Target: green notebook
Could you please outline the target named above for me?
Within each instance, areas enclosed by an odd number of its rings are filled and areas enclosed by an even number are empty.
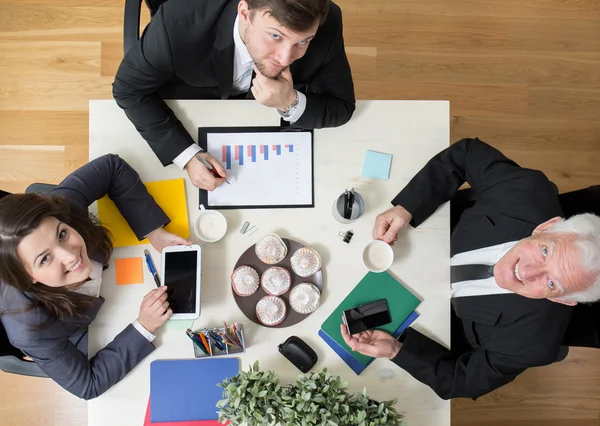
[[[372,358],[352,351],[342,338],[339,325],[342,324],[342,314],[345,310],[381,299],[387,299],[392,321],[388,324],[378,328],[384,331],[393,334],[420,303],[419,299],[415,296],[387,272],[379,273],[369,272],[340,304],[321,326],[322,330],[345,349],[362,364],[366,365]]]

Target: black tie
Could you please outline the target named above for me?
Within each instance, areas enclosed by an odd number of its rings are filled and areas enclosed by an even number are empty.
[[[494,265],[472,264],[467,265],[455,265],[451,266],[451,283],[474,280],[485,279],[489,278],[493,276],[494,269]]]
[[[252,72],[250,84],[250,86],[246,95],[246,99],[254,99],[254,96],[251,89],[252,87],[252,83],[254,79],[257,76],[253,68]]]

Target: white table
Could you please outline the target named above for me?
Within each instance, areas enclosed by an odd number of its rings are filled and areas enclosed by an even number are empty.
[[[386,359],[378,359],[358,377],[346,365],[317,335],[320,325],[367,271],[361,260],[362,249],[369,240],[376,215],[389,208],[393,198],[434,154],[447,147],[449,142],[449,103],[445,101],[361,101],[350,122],[340,128],[317,130],[314,134],[315,209],[243,210],[223,210],[228,222],[228,232],[221,241],[203,246],[202,314],[194,326],[217,326],[223,321],[244,323],[249,348],[241,358],[242,369],[259,359],[262,368],[275,370],[284,383],[291,383],[300,372],[277,351],[277,346],[291,335],[297,335],[314,348],[320,359],[314,369],[327,368],[349,382],[349,390],[356,393],[365,387],[374,400],[398,399],[397,409],[405,413],[409,426],[450,426],[450,403],[437,397],[434,392]],[[240,254],[269,231],[297,240],[318,250],[322,257],[325,285],[321,305],[310,317],[292,328],[275,329],[257,326],[246,318],[238,308],[233,298],[230,285],[230,274]],[[449,265],[449,208],[446,204],[417,229],[405,230],[394,247],[395,260],[390,272],[423,300],[418,310],[421,315],[413,327],[449,346],[450,340]],[[192,344],[182,330],[170,327],[159,331],[155,344],[158,348],[120,382],[103,395],[89,402],[88,425],[93,426],[141,425],[149,395],[149,364],[156,359],[193,358]],[[188,176],[173,165],[164,168],[124,114],[113,101],[90,101],[90,160],[109,152],[119,154],[137,170],[144,182]],[[101,293],[106,302],[90,328],[90,356],[105,345],[137,316],[142,297],[155,286],[146,268],[144,285],[115,286],[114,258],[141,257],[147,245],[115,249],[109,270],[104,273]],[[280,121],[274,111],[250,101],[174,101],[169,103],[194,139],[200,126],[276,126]],[[343,225],[335,221],[331,213],[332,203],[343,190],[353,186],[366,198],[366,213],[352,225]],[[362,163],[366,148],[394,154],[390,180],[384,181],[361,177]],[[198,191],[186,180],[186,193],[192,241],[199,243],[193,232],[193,223],[198,213]],[[239,230],[245,220],[257,225],[259,231],[250,236],[240,235]],[[341,241],[338,231],[351,228],[355,233],[350,245]],[[159,254],[153,251],[154,260],[159,260]]]

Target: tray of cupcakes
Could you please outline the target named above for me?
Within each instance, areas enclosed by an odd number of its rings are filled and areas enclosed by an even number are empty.
[[[239,258],[231,275],[232,291],[237,304],[247,318],[257,324],[272,327],[287,327],[297,324],[317,309],[323,289],[322,259],[316,250],[291,239],[283,238],[276,234],[268,234],[246,250]]]

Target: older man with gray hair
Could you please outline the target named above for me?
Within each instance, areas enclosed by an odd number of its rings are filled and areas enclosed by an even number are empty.
[[[472,203],[460,213],[460,218],[453,229],[451,239],[452,348],[448,349],[411,327],[397,339],[377,329],[351,336],[342,324],[342,334],[350,348],[366,355],[388,358],[435,391],[441,398],[468,397],[477,398],[509,382],[529,367],[546,365],[564,359],[568,350],[565,345],[582,343],[599,347],[600,305],[582,305],[584,315],[579,315],[579,304],[600,301],[600,217],[593,214],[576,215],[565,220],[555,185],[540,171],[522,168],[492,147],[477,139],[463,139],[435,156],[391,202],[395,207],[377,216],[373,235],[391,244],[398,238],[398,232],[408,224],[417,227],[443,203],[454,198],[460,186],[467,181],[476,195]]]

